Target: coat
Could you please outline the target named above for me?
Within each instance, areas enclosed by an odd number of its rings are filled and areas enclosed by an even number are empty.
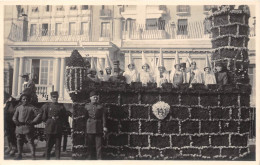
[[[62,134],[63,128],[64,123],[65,125],[66,115],[66,111],[64,106],[62,105],[64,104],[54,103],[45,103],[41,108],[42,115],[42,119],[45,123],[46,121],[45,132],[47,134]]]
[[[103,133],[103,128],[106,127],[106,111],[102,104],[98,103],[88,103],[85,105],[86,113],[85,115],[87,119],[86,126],[86,133],[89,134],[99,134]]]
[[[28,125],[25,123],[30,122],[37,123],[39,120],[39,116],[40,116],[37,112],[37,108],[31,105],[19,105],[16,109],[13,117],[13,121],[16,123],[20,122],[18,123],[22,124],[20,126],[16,126],[16,134],[26,134],[30,133],[34,131],[34,127],[31,123],[31,125]]]

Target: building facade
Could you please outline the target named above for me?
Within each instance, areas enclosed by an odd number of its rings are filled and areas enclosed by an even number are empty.
[[[5,25],[5,64],[13,70],[13,76],[7,75],[5,79],[5,84],[8,84],[7,80],[12,80],[12,95],[17,96],[22,90],[23,79],[18,75],[25,73],[29,73],[36,83],[39,101],[46,102],[51,91],[56,90],[60,92],[60,102],[71,102],[70,98],[64,86],[66,58],[70,56],[73,49],[77,49],[83,57],[87,58],[92,57],[104,67],[106,53],[113,60],[119,60],[121,69],[125,70],[127,66],[129,53],[133,57],[137,70],[141,70],[141,55],[143,51],[152,66],[156,64],[161,48],[164,58],[164,63],[167,71],[171,71],[177,51],[183,63],[188,55],[197,62],[198,68],[203,70],[205,63],[205,56],[211,54],[211,44],[210,23],[205,19],[209,13],[211,8],[218,7],[214,5],[203,5],[199,6],[179,5],[172,6],[158,5],[148,5],[144,6],[134,5],[118,5],[114,6],[104,5],[97,6],[93,5],[80,5],[64,6],[60,5],[56,6],[47,5],[45,6],[5,6],[5,22],[10,23]],[[250,64],[249,73],[251,84],[253,87],[251,101],[255,106],[255,35],[254,31],[255,19],[255,10],[254,6],[250,6],[251,16],[249,23],[250,29],[250,40],[248,45],[250,57]]]

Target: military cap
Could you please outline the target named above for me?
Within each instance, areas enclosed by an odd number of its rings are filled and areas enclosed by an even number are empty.
[[[54,96],[59,96],[58,91],[54,91],[49,94],[53,97]]]
[[[90,92],[89,97],[91,97],[97,95],[98,95],[97,91],[94,90]]]
[[[30,73],[24,73],[26,74],[20,75],[22,78],[29,77]]]

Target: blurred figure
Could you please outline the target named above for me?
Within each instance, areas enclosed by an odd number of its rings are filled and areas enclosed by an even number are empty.
[[[141,81],[143,86],[147,86],[147,83],[153,83],[154,81],[153,75],[152,74],[150,70],[150,66],[147,61],[144,55],[144,52],[142,52],[142,71],[140,73],[140,81]]]
[[[204,78],[204,83],[205,85],[212,84],[216,84],[216,79],[214,73],[212,71],[209,60],[207,54],[206,57],[206,64],[204,68],[204,76],[203,80]]]
[[[223,66],[222,62],[216,62],[215,66],[216,70],[215,77],[216,77],[216,81],[218,85],[226,85],[228,82],[228,78],[227,73],[223,70]]]
[[[20,76],[23,78],[24,82],[23,86],[23,90],[22,94],[28,94],[30,97],[31,98],[30,103],[31,104],[35,105],[38,101],[38,98],[36,94],[36,89],[34,81],[31,79],[29,79],[29,77],[30,73],[27,73]]]

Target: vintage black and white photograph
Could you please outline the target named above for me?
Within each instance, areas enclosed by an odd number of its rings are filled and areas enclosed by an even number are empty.
[[[256,161],[256,22],[257,18],[256,5],[244,3],[234,4],[202,4],[142,4],[128,5],[112,4],[96,5],[85,3],[73,5],[61,4],[5,4],[3,14],[4,39],[3,46],[3,83],[3,119],[4,131],[2,135],[4,153],[1,158],[5,161],[12,160],[169,160],[212,160],[239,161]]]

